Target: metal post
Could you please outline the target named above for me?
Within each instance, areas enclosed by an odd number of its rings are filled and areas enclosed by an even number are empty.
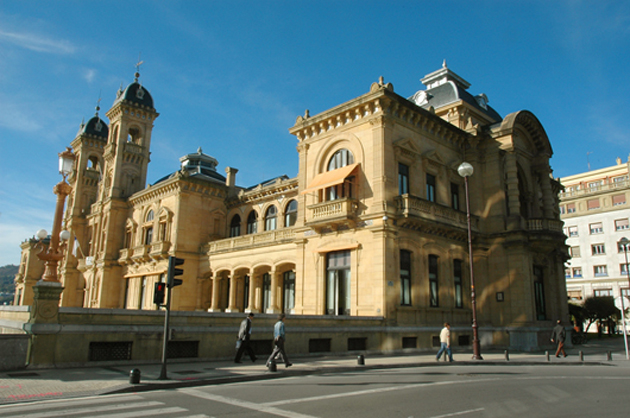
[[[472,248],[472,240],[471,217],[469,195],[468,176],[464,176],[465,186],[466,201],[467,217],[468,239],[469,260],[470,274],[471,296],[473,341],[473,359],[481,360],[483,359],[480,352],[480,344],[478,334],[478,329],[476,307],[476,296],[474,280],[473,255]]]
[[[628,340],[626,328],[625,312],[624,301],[624,296],[620,290],[621,295],[622,313],[622,321],[624,336],[625,347],[626,353],[626,359],[630,361],[630,356],[628,346]],[[628,245],[630,242],[626,237],[622,237],[619,242],[620,245],[623,245],[625,258],[626,272],[628,277],[629,289],[630,292],[630,274],[628,260]]]
[[[165,307],[165,318],[163,338],[162,362],[160,375],[157,380],[167,380],[167,350],[169,338],[169,329],[170,311],[170,307],[172,287],[167,286],[167,299]]]

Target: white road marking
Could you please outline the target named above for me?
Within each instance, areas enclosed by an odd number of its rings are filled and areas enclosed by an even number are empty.
[[[29,414],[23,414],[15,415],[15,417],[26,418],[39,418],[58,417],[60,416],[65,417],[70,415],[85,414],[92,414],[97,412],[112,411],[124,409],[148,407],[152,406],[165,405],[161,402],[151,401],[140,402],[106,405],[96,407],[71,409],[53,410],[48,409],[44,412],[41,412]],[[42,410],[42,405],[39,405],[39,409]],[[139,412],[133,412],[137,415]]]
[[[239,407],[253,410],[287,418],[318,418],[310,415],[306,415],[294,412],[278,409],[266,404],[259,404],[221,396],[203,392],[195,389],[184,389],[180,391],[188,395],[217,402],[233,405]]]
[[[108,395],[104,396],[76,399],[59,399],[43,401],[34,403],[22,404],[0,405],[0,413],[22,412],[34,410],[41,410],[43,406],[53,407],[57,404],[62,403],[66,407],[70,404],[78,406],[81,405],[90,405],[111,402],[111,397],[124,397],[119,401],[125,401],[143,400],[142,396],[134,395]]]
[[[445,418],[449,417],[458,416],[475,412],[485,411],[485,408],[478,408],[476,409],[456,412],[442,415],[430,417],[431,418]]]
[[[95,415],[89,416],[92,418],[127,418],[144,417],[148,416],[152,417],[163,414],[169,414],[188,411],[187,409],[179,407],[170,407],[166,408],[153,409],[142,411],[134,411],[116,414]]]

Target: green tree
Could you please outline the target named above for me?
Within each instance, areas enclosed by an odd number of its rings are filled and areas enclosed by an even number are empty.
[[[611,318],[617,320],[620,316],[620,311],[614,306],[614,300],[612,296],[599,296],[601,297],[594,296],[585,299],[583,307],[587,324],[585,332],[588,332],[589,327],[598,320],[602,321],[606,321]]]

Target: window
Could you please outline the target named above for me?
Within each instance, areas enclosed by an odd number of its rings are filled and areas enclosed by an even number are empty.
[[[612,198],[612,202],[613,206],[624,205],[626,202],[626,198],[625,194],[620,194],[618,195],[613,195]]]
[[[566,205],[566,210],[567,214],[574,213],[576,212],[576,207],[575,203],[570,203]]]
[[[565,214],[565,205],[560,205],[559,210],[560,208],[560,213],[561,215]]]
[[[243,310],[247,309],[249,306],[250,285],[250,277],[246,274],[243,278],[243,301],[242,299]]]
[[[429,263],[429,281],[430,305],[432,307],[439,307],[438,278],[438,257],[434,255],[429,255],[428,261]]]
[[[284,278],[283,285],[284,294],[283,301],[283,312],[288,313],[294,308],[295,304],[295,271],[288,271],[283,274]]]
[[[253,234],[257,232],[257,214],[255,210],[253,210],[249,213],[247,221],[247,234]]]
[[[152,243],[153,227],[146,227],[145,230],[145,238],[144,243],[145,245],[149,245]]]
[[[571,278],[571,269],[569,268],[565,268],[565,278]]]
[[[140,284],[141,285],[140,289],[139,300],[138,305],[139,303],[138,309],[142,310],[145,306],[147,293],[147,278],[142,276]]]
[[[451,183],[451,207],[456,210],[460,210],[459,186],[459,185],[455,183]]]
[[[590,182],[589,181],[588,186],[591,191],[595,191],[599,190],[602,183],[602,180],[594,182]]]
[[[229,237],[236,237],[240,235],[240,229],[241,219],[239,215],[237,214],[238,215],[234,215],[232,219],[230,224],[230,228]]]
[[[411,252],[404,250],[400,250],[400,271],[401,301],[401,305],[406,306],[411,306]]]
[[[326,298],[326,314],[331,315],[350,315],[351,297],[350,287],[351,263],[350,251],[340,251],[327,253],[327,275]]]
[[[345,149],[340,149],[333,155],[329,161],[328,167],[328,171],[331,171],[354,163],[354,159],[352,154],[349,150]]]
[[[579,246],[573,246],[569,248],[569,253],[572,258],[579,258],[581,257],[581,253],[580,248]]]
[[[623,275],[628,275],[628,265],[624,263],[625,264],[620,264],[620,274]]]
[[[581,290],[574,290],[572,291],[567,291],[567,295],[569,300],[580,301],[583,299]]]
[[[596,223],[593,223],[589,225],[590,234],[592,235],[595,234],[599,234],[603,233],[603,224],[600,222]]]
[[[593,244],[592,246],[591,244],[592,254],[593,255],[600,255],[605,254],[605,245],[603,244]]]
[[[268,273],[264,273],[262,277],[262,313],[266,312],[270,308],[271,288],[271,275]]]
[[[427,173],[426,176],[426,199],[431,202],[435,202],[436,197],[435,196],[436,180],[435,176]]]
[[[455,295],[455,308],[463,308],[463,298],[462,275],[462,267],[463,263],[462,260],[454,259],[453,262],[454,279]]]
[[[617,244],[618,248],[618,253],[625,253],[625,250],[624,245],[618,242]],[[627,250],[630,251],[630,245],[629,243]]]
[[[605,265],[600,265],[598,266],[594,266],[594,273],[595,277],[599,277],[608,276],[607,270],[607,266]]]
[[[289,227],[294,226],[297,220],[297,215],[298,205],[296,200],[291,200],[286,207],[285,214],[284,225],[285,227]]]
[[[613,296],[612,289],[595,289],[594,292],[594,296],[598,297]]]
[[[398,163],[398,175],[399,195],[409,194],[409,168],[406,164]]]
[[[267,209],[265,216],[265,231],[271,231],[277,229],[277,210],[274,204]]]
[[[353,196],[353,192],[354,176],[347,176],[342,183],[326,188],[324,197],[328,201],[335,200]],[[328,167],[328,171],[336,170],[354,163],[354,158],[351,152],[346,149],[341,149],[334,154],[329,161]]]
[[[578,235],[578,227],[576,226],[569,226],[568,229],[568,236],[571,237],[577,237]]]
[[[534,266],[533,270],[534,278],[534,290],[536,313],[537,320],[546,320],[546,309],[544,289],[544,283],[543,268],[538,266]]]
[[[154,220],[154,212],[155,211],[151,210],[147,213],[146,220],[146,222],[149,222]]]
[[[576,267],[572,268],[572,274],[574,278],[581,278],[582,276],[582,268],[580,267]]]
[[[624,219],[615,220],[615,230],[618,231],[626,230],[630,228],[628,218]]]
[[[626,297],[630,297],[630,289],[626,288],[619,289],[621,290],[621,295]]]
[[[125,248],[131,248],[132,246],[132,237],[133,237],[132,233],[132,229],[131,227],[126,229],[125,240]]]
[[[592,199],[587,201],[587,206],[588,210],[600,209],[600,204],[599,199]]]

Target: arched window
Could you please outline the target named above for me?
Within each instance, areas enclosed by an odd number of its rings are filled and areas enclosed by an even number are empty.
[[[274,230],[277,228],[277,211],[276,207],[272,204],[267,210],[265,214],[265,231],[269,231]]]
[[[333,155],[329,161],[328,167],[328,171],[334,170],[354,163],[354,159],[353,155],[349,150],[345,149],[341,149],[337,151]]]
[[[252,234],[257,232],[257,214],[255,210],[253,210],[249,213],[247,221],[247,234]]]
[[[236,237],[240,235],[240,230],[241,220],[240,216],[238,214],[234,215],[231,221],[230,226],[229,237]]]
[[[350,176],[345,178],[344,182],[334,186],[325,189],[325,197],[328,201],[351,197],[353,196],[353,190],[354,176]],[[338,169],[354,163],[354,158],[352,153],[346,149],[340,149],[333,154],[328,164],[328,171],[330,171]]]
[[[153,239],[153,226],[152,222],[154,219],[154,214],[153,210],[150,210],[147,214],[145,222],[146,224],[144,228],[144,243],[145,245],[149,245],[152,243]]]
[[[146,222],[149,222],[154,220],[154,212],[155,211],[151,210],[147,213],[146,220]]]
[[[284,218],[284,226],[286,227],[290,227],[295,225],[297,218],[297,213],[298,205],[296,200],[291,200],[286,207]]]

